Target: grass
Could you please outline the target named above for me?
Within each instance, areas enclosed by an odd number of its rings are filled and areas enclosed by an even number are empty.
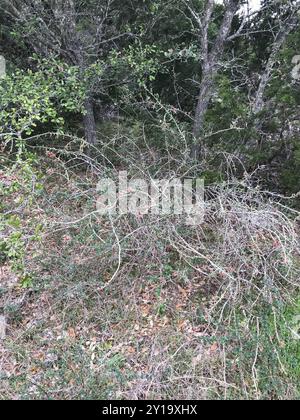
[[[11,310],[9,335],[6,341],[2,365],[6,374],[1,379],[1,398],[42,399],[114,399],[145,398],[172,399],[178,398],[215,399],[299,399],[300,342],[292,338],[293,321],[299,313],[299,304],[264,308],[252,318],[238,310],[231,323],[219,325],[218,320],[207,320],[208,301],[204,292],[190,282],[183,287],[176,280],[168,281],[171,275],[171,266],[165,266],[169,276],[162,278],[126,279],[120,278],[113,288],[99,295],[93,291],[97,286],[97,273],[92,277],[88,275],[85,269],[72,266],[71,259],[60,250],[60,264],[55,256],[50,267],[47,259],[47,271],[52,267],[51,275],[35,281],[35,293],[22,308]]]
[[[220,222],[219,214],[209,213],[213,220],[196,231],[180,225],[174,237],[168,222],[150,223],[139,222],[130,217],[118,220],[114,226],[107,220],[88,217],[81,221],[83,209],[93,209],[93,176],[89,172],[61,171],[62,160],[45,162],[44,173],[51,172],[44,182],[45,194],[38,197],[35,209],[45,228],[42,242],[33,244],[26,262],[34,276],[31,286],[22,289],[7,260],[1,264],[0,306],[8,321],[7,338],[0,343],[0,395],[2,399],[223,399],[300,399],[300,342],[295,336],[300,324],[300,301],[297,283],[298,271],[295,233],[292,220],[287,221],[280,213],[272,213],[271,229],[264,217],[265,206],[256,200],[254,208],[238,206],[238,214],[232,211],[233,205]],[[111,279],[118,266],[118,255],[115,235],[116,231],[122,241],[122,259],[120,269],[111,284]],[[256,216],[260,205],[260,217],[249,223],[249,214]],[[272,281],[270,287],[263,274],[264,270]],[[222,199],[228,200],[223,192]],[[229,196],[234,197],[234,189]]]

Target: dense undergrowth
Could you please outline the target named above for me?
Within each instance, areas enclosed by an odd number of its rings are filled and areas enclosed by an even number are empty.
[[[299,379],[300,352],[299,329],[299,271],[300,267],[298,213],[284,197],[261,190],[250,174],[236,179],[235,174],[242,162],[232,156],[224,155],[227,169],[219,180],[207,186],[205,221],[198,227],[188,226],[179,217],[159,216],[100,216],[95,210],[97,181],[104,177],[116,178],[119,170],[126,169],[132,177],[154,177],[198,176],[208,173],[204,163],[192,165],[183,149],[176,149],[173,142],[165,158],[157,159],[157,152],[143,137],[133,139],[124,134],[121,143],[116,136],[91,149],[77,139],[56,149],[52,140],[52,147],[28,145],[27,152],[17,157],[5,150],[1,159],[1,277],[0,304],[7,323],[6,339],[0,343],[1,358],[0,394],[2,398],[47,399],[294,399],[300,398]]]

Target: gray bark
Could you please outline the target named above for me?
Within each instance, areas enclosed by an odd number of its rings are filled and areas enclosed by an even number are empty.
[[[215,74],[207,72],[203,77],[200,88],[200,92],[198,96],[197,104],[196,109],[194,121],[193,133],[195,138],[199,138],[200,137],[204,121],[205,115],[208,109],[208,107],[213,95],[213,91],[214,81]]]
[[[256,93],[254,103],[252,109],[253,113],[256,114],[262,112],[265,106],[265,93],[272,76],[273,71],[277,60],[277,56],[291,30],[293,29],[294,25],[290,24],[280,31],[277,36],[272,48],[272,51],[266,65],[264,72],[261,77],[260,81],[259,86]]]
[[[196,139],[200,137],[205,117],[207,111],[214,92],[214,82],[220,68],[220,63],[230,32],[232,26],[232,22],[241,2],[238,0],[230,0],[225,3],[225,12],[222,23],[215,41],[214,41],[210,52],[209,49],[209,41],[208,36],[209,26],[215,3],[213,0],[208,0],[205,13],[202,19],[198,16],[197,23],[199,25],[200,33],[200,38],[202,58],[202,76],[196,109],[194,122],[193,133]],[[195,18],[195,12],[193,12]]]
[[[96,125],[94,111],[93,102],[92,97],[88,97],[85,102],[85,114],[83,120],[84,129],[85,133],[85,138],[88,143],[94,146],[97,142]]]

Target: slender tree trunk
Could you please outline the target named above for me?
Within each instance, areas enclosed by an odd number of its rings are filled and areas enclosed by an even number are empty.
[[[215,4],[214,0],[208,0],[206,6],[206,10],[202,19],[192,10],[191,13],[195,16],[200,28],[200,40],[202,55],[203,72],[195,115],[193,131],[194,136],[197,140],[200,138],[206,113],[214,93],[214,82],[221,66],[220,62],[222,58],[227,41],[228,41],[233,19],[237,11],[240,4],[240,0],[229,0],[226,4],[225,13],[217,36],[210,50],[209,47],[209,26]]]
[[[193,132],[195,138],[199,138],[201,136],[201,132],[203,127],[204,120],[208,107],[213,95],[214,73],[209,74],[204,75],[200,88],[200,92],[198,96],[197,107],[196,107],[194,123]]]
[[[96,125],[94,111],[93,102],[91,97],[88,97],[85,102],[85,114],[83,120],[85,134],[85,138],[88,143],[94,145],[97,143]]]
[[[294,26],[291,25],[282,30],[278,33],[277,38],[273,45],[271,54],[268,60],[263,74],[262,74],[259,86],[255,96],[253,107],[253,113],[256,114],[262,112],[265,106],[265,93],[272,76],[275,65],[277,60],[277,56],[287,37],[291,31]]]

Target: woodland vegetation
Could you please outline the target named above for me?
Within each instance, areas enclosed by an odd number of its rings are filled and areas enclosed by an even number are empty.
[[[0,275],[0,399],[109,399],[284,400],[300,398],[300,257],[299,253],[300,201],[300,0],[20,0],[0,0]],[[164,179],[203,178],[205,183],[205,214],[203,224],[189,227],[178,215],[100,215],[96,210],[97,184],[101,178],[118,179],[119,171],[126,171],[131,179]]]

